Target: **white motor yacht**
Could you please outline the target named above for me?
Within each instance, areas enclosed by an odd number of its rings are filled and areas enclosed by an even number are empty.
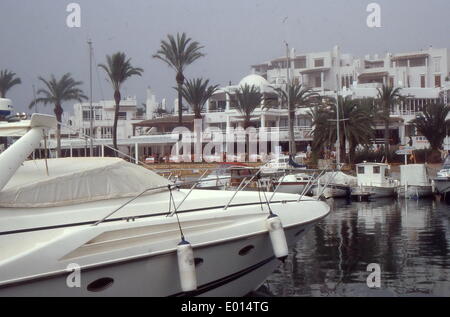
[[[283,249],[283,243],[290,248],[316,223],[330,212],[329,205],[308,197],[275,192],[270,201],[262,201],[258,192],[242,191],[184,190],[149,170],[116,158],[64,158],[44,160],[26,160],[39,145],[46,130],[57,126],[54,117],[34,114],[31,121],[0,125],[0,132],[24,135],[0,155],[0,296],[241,296],[259,287],[287,254]],[[188,243],[191,247],[191,256],[186,252]],[[279,219],[282,225],[278,225],[273,219]]]

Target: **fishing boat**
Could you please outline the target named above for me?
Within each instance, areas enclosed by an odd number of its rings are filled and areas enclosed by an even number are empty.
[[[434,184],[437,192],[445,197],[449,197],[450,189],[450,155],[448,155],[445,159],[443,164],[440,170],[437,174],[437,175],[434,179]]]
[[[364,162],[356,165],[357,179],[357,185],[351,189],[351,195],[357,195],[361,193],[370,193],[370,198],[392,197],[396,195],[397,182],[392,179],[389,175],[389,170],[390,168],[388,164],[380,163],[376,163]]]
[[[399,197],[403,197],[411,199],[417,199],[430,196],[433,194],[433,191],[430,177],[425,164],[411,164],[407,165],[402,165],[400,168],[401,177],[400,175],[400,185],[397,189]]]
[[[194,185],[189,189],[184,189],[149,170],[118,158],[67,158],[26,160],[38,146],[47,131],[56,127],[55,117],[35,114],[30,121],[0,125],[0,132],[22,136],[0,155],[0,296],[241,296],[259,287],[286,257],[287,253],[308,230],[329,213],[329,206],[313,198],[276,192],[265,202],[257,192],[197,190]]]

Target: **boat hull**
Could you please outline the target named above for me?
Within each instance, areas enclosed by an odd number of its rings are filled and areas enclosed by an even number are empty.
[[[405,186],[399,186],[397,190],[398,194],[399,197],[413,199],[419,199],[419,198],[432,196],[433,194],[432,186],[430,185],[423,186],[413,185],[408,185],[406,190],[405,191]]]
[[[394,197],[396,194],[396,188],[394,187],[373,186],[360,186],[352,189],[352,194],[356,195],[361,192],[364,193],[370,193],[370,199],[377,198],[390,197]]]
[[[56,218],[55,211],[49,213],[46,226],[40,226],[35,219],[33,228],[23,228],[28,222],[18,217],[16,225],[21,229],[14,231],[6,217],[3,224],[4,231],[0,231],[0,290],[0,296],[197,296],[242,296],[259,287],[280,262],[275,258],[266,221],[269,215],[269,208],[259,199],[260,195],[254,192],[241,192],[235,197],[233,192],[223,191],[194,190],[182,209],[177,212],[178,217],[169,216],[167,212],[147,214],[138,214],[150,206],[156,208],[159,201],[166,206],[168,193],[164,192],[141,198],[144,201],[131,203],[123,215],[113,217],[97,225],[91,222],[59,224],[67,217]],[[278,216],[283,224],[288,245],[291,249],[305,232],[329,213],[331,209],[326,203],[305,197],[298,201],[298,195],[276,193],[269,207]],[[197,290],[188,294],[183,293],[180,286],[176,247],[180,241],[180,227],[193,248],[196,260]],[[68,287],[67,280],[73,278],[73,271],[68,270],[74,264],[80,269],[81,287]],[[96,210],[91,203],[80,210],[80,217],[86,218],[86,211],[92,212]],[[182,190],[172,193],[178,202],[187,191]],[[220,205],[212,206],[204,197]],[[233,204],[223,204],[234,197]],[[99,210],[104,215],[103,205]],[[122,217],[125,213],[133,217]],[[51,227],[48,220],[55,222]]]
[[[338,185],[328,185],[324,190],[322,186],[313,185],[312,192],[314,196],[318,196],[321,192],[325,198],[341,198],[348,197],[350,193],[350,189],[348,186]]]
[[[71,279],[72,272],[65,273],[20,283],[16,283],[9,286],[0,287],[0,296],[53,296],[57,297],[114,296],[138,296],[142,297],[189,296],[243,296],[259,287],[281,262],[274,257],[268,233],[263,233],[257,235],[244,237],[233,241],[215,244],[205,247],[194,248],[194,255],[196,259],[203,259],[202,263],[197,266],[196,272],[199,286],[197,290],[187,294],[180,291],[180,283],[178,277],[178,270],[176,252],[155,256],[126,261],[112,265],[106,265],[81,271],[80,278],[81,283],[80,287],[67,287],[67,280]],[[298,240],[311,228],[313,223],[289,227],[285,232],[289,247],[293,248]],[[89,284],[102,278],[109,278],[113,280],[111,286],[98,290],[89,290]],[[239,251],[249,246],[254,246],[249,253],[236,258]],[[231,258],[235,261],[222,261]]]
[[[448,194],[450,191],[450,178],[435,178],[434,181],[436,191],[440,194]]]

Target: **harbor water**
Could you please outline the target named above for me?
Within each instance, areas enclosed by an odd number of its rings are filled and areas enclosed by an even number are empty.
[[[336,199],[329,201],[333,211],[328,216],[306,234],[291,252],[287,260],[266,281],[264,289],[274,296],[450,296],[450,205],[430,199],[423,200],[381,199],[371,202],[351,202]],[[379,265],[380,279],[379,287],[369,287],[367,281],[373,270],[367,271],[370,263]]]

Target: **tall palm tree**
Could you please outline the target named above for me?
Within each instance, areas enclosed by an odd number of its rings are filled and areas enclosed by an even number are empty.
[[[198,79],[187,80],[181,89],[182,95],[187,102],[191,107],[194,113],[194,119],[202,119],[202,114],[204,107],[204,105],[208,100],[214,93],[218,89],[219,85],[209,85],[209,80],[205,80],[204,82],[202,78],[196,78]]]
[[[53,74],[49,80],[47,80],[41,77],[38,78],[47,88],[42,88],[37,91],[37,95],[41,95],[41,96],[32,101],[29,106],[30,109],[38,103],[42,103],[45,105],[50,104],[54,104],[54,112],[57,120],[60,124],[62,118],[63,110],[62,106],[63,102],[75,100],[81,102],[88,99],[83,93],[83,92],[79,87],[83,83],[80,81],[75,81],[72,77],[70,73],[66,73],[58,81]],[[61,157],[61,148],[60,133],[61,127],[58,123],[56,132],[57,146],[57,151],[58,157]]]
[[[16,85],[21,84],[21,80],[18,76],[17,78],[15,73],[6,69],[0,71],[0,98],[5,98],[6,96],[7,91]]]
[[[294,131],[295,119],[295,112],[297,108],[311,107],[318,104],[319,100],[319,94],[315,93],[311,88],[304,87],[301,83],[295,82],[282,88],[271,87],[275,90],[282,105],[286,106],[288,109],[289,140],[289,153],[291,156],[296,154],[296,148]],[[269,107],[271,106],[269,103]]]
[[[117,52],[110,56],[108,55],[106,56],[107,64],[99,64],[98,66],[104,70],[107,74],[110,82],[114,91],[115,109],[114,121],[113,128],[113,146],[117,151],[117,127],[119,114],[121,95],[120,90],[124,82],[131,77],[135,75],[141,76],[143,72],[142,68],[133,67],[131,64],[131,58],[127,58],[125,53],[121,52]]]
[[[244,130],[251,126],[251,120],[253,117],[253,113],[257,108],[261,106],[263,99],[263,95],[258,87],[251,85],[246,84],[234,92],[234,98],[231,98],[231,95],[227,92],[230,98],[232,104],[241,115],[243,122],[243,126]],[[246,160],[248,160],[249,154],[249,137],[247,133],[246,135],[245,142],[247,146],[246,151]]]
[[[349,144],[349,155],[348,159],[349,163],[353,162],[355,152],[357,145],[366,145],[370,143],[374,133],[374,119],[366,109],[364,100],[354,100],[349,96],[345,97],[339,96],[339,117],[343,119],[339,122],[340,140],[340,153],[344,154],[346,142]],[[332,106],[315,107],[310,113],[314,127],[313,134],[313,147],[315,151],[321,149],[324,145],[330,147],[337,141],[336,107]]]
[[[441,102],[436,104],[426,104],[423,109],[422,113],[416,116],[417,117],[410,122],[417,130],[421,134],[426,137],[430,144],[433,153],[431,154],[438,157],[439,153],[439,149],[441,149],[444,140],[450,128],[450,119],[446,119],[450,112],[450,107]]]
[[[392,106],[401,101],[405,98],[400,94],[401,88],[395,88],[392,86],[383,84],[381,88],[377,88],[378,93],[377,96],[377,100],[380,112],[382,117],[385,124],[384,138],[385,146],[385,156],[387,160],[389,153],[390,126],[390,111]]]
[[[178,94],[178,119],[180,126],[182,123],[182,86],[184,82],[184,71],[186,67],[201,57],[206,56],[200,51],[203,47],[199,43],[187,37],[184,31],[181,35],[177,32],[176,40],[173,35],[167,35],[168,40],[161,40],[160,49],[153,56],[153,58],[160,59],[176,71],[176,78]]]

